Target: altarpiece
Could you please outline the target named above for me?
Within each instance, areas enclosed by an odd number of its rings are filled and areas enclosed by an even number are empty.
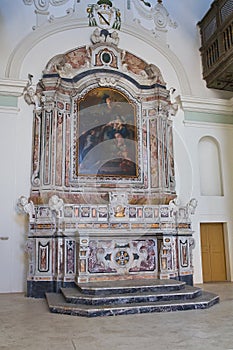
[[[175,114],[177,106],[171,102],[170,93],[158,67],[125,50],[119,49],[119,37],[116,29],[111,33],[106,29],[94,28],[90,45],[76,48],[68,52],[53,57],[46,66],[34,92],[30,78],[25,93],[25,100],[34,104],[34,113],[31,188],[30,198],[20,197],[19,205],[29,216],[29,222],[27,242],[28,261],[27,296],[40,297],[46,292],[58,291],[60,287],[98,281],[132,280],[139,279],[177,279],[192,284],[193,269],[192,258],[193,241],[190,216],[197,205],[194,199],[185,206],[179,206],[176,201],[172,119]]]

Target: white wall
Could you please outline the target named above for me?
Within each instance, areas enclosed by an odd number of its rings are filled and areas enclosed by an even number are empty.
[[[233,281],[232,254],[232,237],[233,223],[231,217],[233,210],[233,202],[232,198],[233,188],[233,164],[231,154],[233,147],[233,127],[228,125],[197,123],[184,123],[184,110],[182,103],[174,120],[174,143],[177,189],[177,193],[182,203],[187,203],[192,196],[198,199],[198,206],[193,223],[194,235],[196,242],[196,247],[194,253],[195,270],[194,281],[198,283],[202,282],[200,240],[200,222],[226,222],[231,276]],[[25,257],[24,248],[26,224],[24,217],[17,214],[15,208],[17,200],[20,195],[29,195],[30,184],[32,118],[32,107],[25,104],[22,95],[18,100],[19,112],[0,106],[0,157],[1,161],[0,186],[2,198],[1,205],[0,237],[8,237],[8,240],[0,240],[0,292],[12,292],[24,290],[25,276]],[[167,36],[169,45],[152,41],[147,37],[132,36],[132,31],[127,30],[127,25],[123,23],[125,29],[119,32],[120,40],[119,47],[132,52],[149,62],[157,65],[161,71],[168,87],[176,87],[176,95],[181,95],[186,91],[194,100],[194,109],[199,106],[198,100],[195,107],[195,99],[221,98],[229,99],[232,94],[206,88],[202,76],[199,50],[200,44],[198,29],[196,25],[209,7],[210,1],[183,0],[175,1],[163,1],[164,5],[167,9],[172,19],[178,22],[178,29],[170,29]],[[25,6],[22,0],[11,1],[7,0],[1,0],[0,17],[0,40],[1,44],[0,71],[0,103],[2,93],[1,80],[7,78],[22,80],[26,80],[28,73],[33,74],[33,82],[37,83],[48,60],[58,53],[62,53],[79,46],[88,45],[93,28],[86,27],[69,29],[59,33],[59,28],[51,32],[50,27],[56,28],[53,23],[32,31],[32,27],[35,23],[34,6]],[[220,197],[201,196],[200,191],[198,151],[199,140],[206,135],[214,137],[218,141],[221,153],[224,196]],[[10,66],[12,72],[19,71],[18,75],[6,76]],[[12,57],[18,58],[11,67]],[[87,6],[90,1],[83,1],[83,6]],[[65,11],[63,7],[52,11]],[[20,48],[26,49],[21,54]],[[120,0],[117,4],[123,6]]]
[[[194,237],[196,241],[196,246],[194,254],[195,274],[195,282],[198,283],[202,282],[201,260],[200,237],[200,223],[205,222],[221,222],[226,223],[227,235],[227,253],[230,257],[229,268],[229,274],[228,278],[232,280],[233,276],[232,267],[232,257],[232,220],[233,202],[232,198],[233,188],[233,163],[232,159],[233,139],[233,125],[214,125],[197,122],[199,123],[189,123],[184,126],[186,145],[190,153],[190,157],[192,161],[192,169],[193,173],[192,182],[192,196],[198,200],[198,205],[196,213],[193,220]],[[199,140],[206,136],[210,136],[216,139],[220,146],[220,154],[222,165],[223,196],[205,196],[201,195],[199,165],[199,147],[198,149]],[[215,181],[214,179],[210,178],[209,181]]]
[[[26,232],[27,228],[24,216],[16,214],[16,202],[20,195],[24,194],[28,197],[30,188],[30,172],[31,150],[32,124],[32,116],[27,113],[12,113],[0,112],[0,121],[1,125],[0,132],[0,157],[1,161],[0,184],[0,191],[2,199],[0,205],[1,218],[0,223],[0,292],[18,292],[24,290],[25,276],[25,255],[24,248]]]

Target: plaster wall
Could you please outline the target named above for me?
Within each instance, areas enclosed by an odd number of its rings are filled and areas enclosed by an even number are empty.
[[[24,250],[26,223],[25,218],[17,214],[16,207],[17,198],[23,193],[29,196],[30,184],[30,168],[31,154],[32,120],[31,116],[26,114],[0,108],[0,120],[1,124],[0,133],[0,146],[1,172],[0,191],[2,198],[0,206],[1,213],[0,234],[0,274],[1,278],[0,285],[0,292],[19,292],[24,290],[25,276],[25,255]]]
[[[232,281],[232,222],[231,215],[233,207],[232,198],[232,175],[233,167],[232,156],[233,142],[232,144],[233,129],[232,125],[226,125],[222,124],[218,125],[214,124],[197,122],[186,122],[183,127],[185,145],[188,150],[190,156],[192,173],[192,186],[191,197],[195,197],[198,201],[198,205],[196,213],[193,219],[194,236],[196,243],[196,247],[194,251],[195,281],[199,282],[202,281],[201,256],[200,237],[200,223],[209,222],[221,222],[225,223],[225,240],[228,269],[228,279]],[[199,150],[198,145],[203,136],[209,136],[215,139],[219,143],[220,159],[222,167],[223,196],[205,196],[201,195],[200,182],[200,173]],[[184,175],[184,180],[181,173],[181,182],[187,183],[188,178]],[[210,176],[209,181],[213,181]]]
[[[168,88],[172,87],[176,88],[174,96],[187,95],[193,98],[191,120],[187,121],[188,114],[181,101],[177,115],[174,119],[174,146],[177,190],[177,194],[182,204],[187,203],[193,196],[199,201],[193,223],[194,237],[196,241],[196,247],[194,251],[194,283],[202,282],[200,238],[200,222],[224,222],[226,229],[226,238],[229,280],[233,280],[233,262],[232,241],[233,223],[231,218],[233,209],[232,195],[233,191],[233,163],[232,159],[233,139],[233,111],[232,94],[206,88],[205,83],[202,79],[199,50],[200,44],[196,22],[200,20],[210,5],[210,1],[181,0],[177,5],[169,1],[163,1],[171,17],[178,23],[178,29],[168,29],[168,44],[152,41],[145,36],[143,30],[133,33],[124,23],[119,34],[120,40],[119,47],[135,54],[149,63],[153,63],[159,67]],[[12,93],[8,87],[4,84],[5,80],[16,79],[26,82],[28,73],[33,74],[33,82],[37,83],[47,62],[55,55],[83,45],[89,45],[93,28],[87,27],[68,29],[61,32],[57,31],[49,32],[49,28],[38,28],[33,33],[32,29],[35,19],[34,8],[23,4],[20,0],[12,2],[2,0],[0,12],[1,19],[0,32],[1,52],[0,63],[0,119],[1,123],[0,138],[1,179],[0,184],[2,199],[1,203],[0,244],[0,292],[18,292],[24,290],[25,272],[25,258],[24,247],[26,224],[26,219],[17,214],[16,207],[17,198],[21,195],[29,196],[30,186],[32,126],[32,106],[27,105],[22,96],[22,89],[17,93]],[[224,193],[222,197],[200,196],[200,179],[198,155],[198,142],[204,136],[212,136],[218,141],[220,148]],[[20,60],[9,68],[14,48],[20,49],[19,42],[27,48]],[[211,110],[211,102],[216,98],[226,101],[227,107],[227,113],[222,113],[219,103],[215,103],[219,112]],[[210,106],[202,112],[196,112],[200,107],[200,97]],[[200,115],[209,121],[200,123]],[[53,10],[62,13],[65,7]],[[16,97],[18,101],[17,108],[15,105]],[[216,113],[219,117],[216,124]],[[220,123],[227,120],[228,124]]]

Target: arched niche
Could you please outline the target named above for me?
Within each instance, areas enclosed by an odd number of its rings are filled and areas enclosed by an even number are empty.
[[[221,156],[219,144],[217,140],[213,137],[209,136],[204,136],[199,140],[198,149],[199,160],[200,178],[200,194],[204,196],[224,196],[223,188],[222,177]]]

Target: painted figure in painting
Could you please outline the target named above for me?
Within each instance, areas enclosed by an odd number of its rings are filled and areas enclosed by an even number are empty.
[[[137,148],[135,112],[134,106],[128,101],[124,95],[116,90],[108,88],[98,88],[93,90],[80,101],[79,106],[78,123],[79,127],[78,152],[78,175],[117,176],[137,176],[137,163],[136,158],[137,152]]]

